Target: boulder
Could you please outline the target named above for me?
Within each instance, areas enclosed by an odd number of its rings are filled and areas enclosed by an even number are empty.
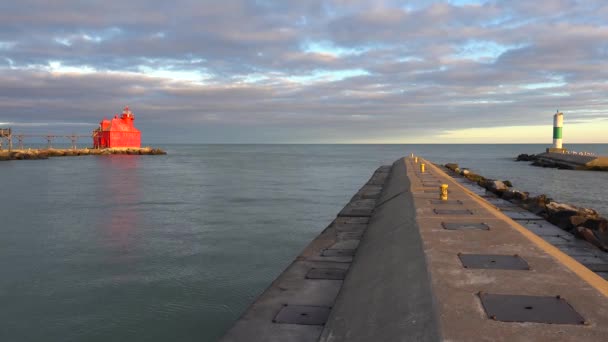
[[[526,209],[536,214],[540,214],[541,216],[545,216],[546,208],[547,203],[551,202],[549,198],[548,199],[546,195],[542,194],[537,196],[531,197],[527,196],[522,206]]]
[[[574,206],[569,204],[556,202],[548,203],[546,207],[549,215],[560,212],[571,212],[575,215],[583,216],[591,218],[598,218],[599,216],[596,210],[586,208],[582,208]]]
[[[515,199],[517,199],[521,201],[526,201],[529,196],[529,192],[519,191],[515,190]]]
[[[528,197],[528,193],[517,190],[513,188],[509,188],[503,192],[502,197],[503,199],[510,200],[516,200],[523,201],[527,199]]]
[[[465,168],[466,169],[462,169],[460,173],[461,175],[466,176],[471,173],[470,172],[469,170]]]
[[[513,187],[512,183],[508,180],[506,180],[502,182],[506,185],[506,186],[510,188]]]
[[[574,215],[569,218],[570,223],[573,227],[577,227],[582,225],[588,220],[587,217],[580,215]]]
[[[581,224],[579,224],[595,231],[602,232],[607,232],[608,234],[608,220],[602,217],[598,217],[600,218],[589,218]]]
[[[604,251],[608,251],[608,234],[600,232],[598,232],[583,226],[581,226],[576,228],[576,234],[581,238],[587,241]]]
[[[578,226],[585,224],[589,220],[596,220],[600,218],[598,214],[595,210],[587,208],[580,208],[569,204],[554,202],[546,204],[546,209],[549,221],[563,229],[567,230],[571,230]],[[590,221],[590,224],[594,224],[595,221]],[[597,223],[598,227],[601,223]]]
[[[487,179],[483,184],[485,185],[483,185],[486,189],[496,193],[500,193],[504,191],[508,188],[502,181],[496,180]]]
[[[474,182],[477,182],[480,186],[484,186],[482,185],[485,181],[485,179],[484,177],[474,173],[471,172],[467,174],[466,173],[465,177],[470,180]]]
[[[444,165],[446,166],[445,167],[453,171],[459,167],[459,165],[455,163],[448,163]]]
[[[521,154],[517,157],[516,161],[535,161],[536,159],[536,155],[532,154],[531,155],[525,154]]]
[[[152,153],[150,154],[157,155],[164,155],[168,154],[164,151],[158,148],[154,148],[156,149],[152,149]]]
[[[573,229],[574,227],[571,222],[570,219],[572,216],[576,215],[576,212],[566,211],[563,211],[559,212],[555,212],[551,214],[548,215],[548,221],[552,223],[565,230],[569,231]]]

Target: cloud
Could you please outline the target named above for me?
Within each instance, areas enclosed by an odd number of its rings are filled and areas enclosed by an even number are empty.
[[[111,116],[126,104],[133,106],[139,125],[152,140],[207,142],[318,142],[431,141],[448,131],[466,133],[465,129],[510,126],[539,126],[551,121],[552,112],[558,108],[566,113],[566,122],[605,117],[608,112],[608,5],[603,1],[548,0],[544,1],[413,1],[404,6],[401,1],[237,1],[183,1],[151,4],[145,0],[92,2],[32,0],[0,4],[0,119],[24,130],[36,123],[54,123],[57,130],[76,129],[59,123],[96,123],[104,116]]]

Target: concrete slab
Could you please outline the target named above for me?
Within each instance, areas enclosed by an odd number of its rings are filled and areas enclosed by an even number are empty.
[[[432,204],[422,207],[417,207],[417,215],[420,217],[439,217],[444,218],[447,223],[452,219],[463,216],[467,217],[474,216],[477,218],[492,218],[492,216],[488,210],[479,206],[471,205],[464,204],[450,207],[449,205],[443,206],[439,206]]]
[[[289,341],[308,342],[317,340],[323,328],[322,326],[272,323],[272,321],[285,304],[300,305],[332,306],[343,282],[339,280],[316,280],[304,278],[311,268],[336,268],[347,269],[348,265],[343,265],[332,263],[319,263],[304,261],[296,261],[267,289],[224,336],[220,341],[267,341],[278,342]]]
[[[362,238],[363,234],[362,230],[361,232],[341,232],[337,233],[337,236],[338,240],[359,240]]]
[[[351,239],[344,239],[346,240],[339,241],[330,246],[329,249],[350,250],[356,250],[359,244],[359,240]]]
[[[543,236],[551,235],[553,236],[563,234],[566,232],[558,227],[543,220],[519,220],[518,222],[523,226],[538,235]]]
[[[371,178],[366,184],[369,185],[383,185],[385,182],[387,178],[389,173],[387,172],[383,172],[379,171],[375,173],[374,174]]]
[[[581,257],[576,259],[591,270],[595,272],[608,272],[608,262],[605,262],[596,258]]]
[[[365,185],[353,196],[352,200],[361,199],[375,199],[379,198],[380,195],[382,190],[382,186],[378,185]]]
[[[365,230],[367,228],[367,224],[351,223],[334,223],[334,227],[337,232],[361,232]]]
[[[525,211],[503,211],[503,215],[504,214],[514,220],[543,220],[545,219],[541,217],[529,212]]]
[[[600,250],[584,247],[584,248],[573,246],[565,245],[561,245],[563,246],[557,246],[561,251],[567,254],[576,259],[577,257],[582,256],[595,257],[599,257],[599,254],[604,252],[598,251]]]
[[[492,197],[496,197],[496,196],[492,194],[487,192],[486,189],[479,186],[475,184],[473,184],[467,181],[466,183],[462,183],[462,185],[470,191],[471,191],[481,196],[491,195]]]
[[[548,242],[555,246],[564,245],[569,245],[571,242],[571,240],[567,240],[567,239],[560,236],[561,235],[556,235],[554,236],[543,236],[543,239]]]
[[[363,224],[367,225],[369,221],[369,217],[337,217],[334,221],[335,225],[348,224]]]
[[[315,325],[323,326],[325,323],[332,307],[321,306],[299,305],[294,305],[284,304],[283,308],[276,315],[272,322],[279,324]]]
[[[529,212],[524,209],[510,202],[503,199],[497,198],[487,198],[486,201],[502,211],[526,212]]]
[[[306,275],[306,279],[329,280],[344,280],[347,270],[342,269],[338,268],[311,268]]]
[[[376,199],[358,199],[352,201],[348,204],[339,212],[338,216],[357,217],[370,217],[375,207]]]

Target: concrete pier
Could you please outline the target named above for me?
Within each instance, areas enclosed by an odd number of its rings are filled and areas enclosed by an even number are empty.
[[[407,158],[378,169],[370,179],[338,216],[260,296],[226,334],[222,341],[474,341],[604,341],[608,335],[608,282],[513,219],[427,161],[420,159],[427,167],[423,174],[413,159]],[[440,184],[449,184],[448,201],[439,200]]]
[[[536,163],[540,164],[540,166],[551,166],[579,170],[608,170],[608,157],[596,156],[588,156],[572,154],[548,152],[536,155]]]
[[[495,193],[488,191],[483,187],[461,175],[450,170],[446,170],[450,176],[467,190],[480,197],[486,202],[519,224],[535,234],[564,253],[575,259],[583,265],[603,278],[608,280],[608,254],[585,240],[578,238],[572,233],[557,226],[549,222],[542,217],[534,214],[519,206],[514,203],[498,197]]]

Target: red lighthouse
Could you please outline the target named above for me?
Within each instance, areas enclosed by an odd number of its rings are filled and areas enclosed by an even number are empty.
[[[127,106],[124,108],[123,112],[120,116],[116,115],[113,119],[109,120],[104,118],[100,123],[100,127],[93,131],[93,138],[94,148],[119,148],[124,147],[139,148],[141,145],[141,133],[138,129],[134,127],[134,116]]]

